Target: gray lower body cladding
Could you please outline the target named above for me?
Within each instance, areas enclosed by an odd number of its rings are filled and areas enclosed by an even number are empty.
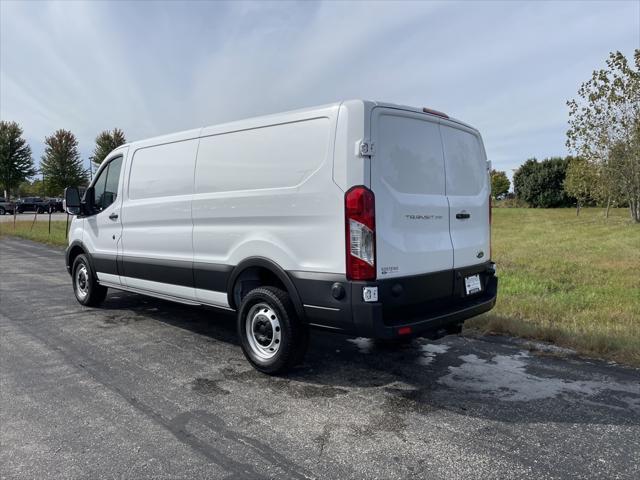
[[[461,323],[467,319],[489,310],[495,305],[498,281],[490,261],[474,266],[425,274],[366,282],[348,281],[344,275],[296,271],[285,272],[296,292],[299,303],[297,310],[303,312],[305,321],[311,326],[347,334],[373,338],[393,338],[406,333],[408,326],[411,335],[424,334]],[[96,272],[106,273],[221,292],[231,293],[233,286],[229,285],[234,273],[234,266],[205,264],[197,262],[157,260],[109,255],[90,255],[90,260]],[[465,276],[479,274],[483,291],[467,296],[464,287]],[[378,286],[378,302],[364,302],[361,289],[366,286]],[[71,268],[68,248],[66,257],[67,269]]]
[[[412,276],[364,282],[347,281],[343,275],[331,275],[306,272],[289,272],[300,296],[304,301],[304,311],[308,322],[313,325],[365,337],[386,339],[396,337],[407,332],[407,326],[411,335],[424,334],[459,324],[470,318],[490,310],[495,305],[498,283],[492,263],[488,262],[474,266]],[[465,277],[479,274],[482,291],[467,296],[464,285]],[[365,286],[378,286],[378,302],[364,302],[362,293]],[[336,298],[336,293],[342,294],[342,298]],[[344,286],[342,291],[336,285]]]

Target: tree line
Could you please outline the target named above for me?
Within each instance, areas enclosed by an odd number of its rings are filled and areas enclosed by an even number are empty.
[[[631,220],[640,224],[640,49],[635,49],[633,67],[621,52],[611,52],[604,68],[594,71],[590,79],[579,87],[577,98],[567,102],[569,109],[569,124],[566,145],[572,155],[545,159],[540,161],[534,158],[528,160],[515,171],[513,178],[514,194],[517,200],[531,207],[544,208],[575,206],[578,215],[582,206],[595,205],[606,207],[606,216],[611,206],[628,207]],[[493,198],[501,198],[508,195],[509,185],[505,172],[491,172]]]
[[[515,205],[520,206],[524,205],[535,208],[548,208],[569,207],[575,204],[575,198],[567,190],[566,185],[568,166],[574,161],[572,157],[552,157],[540,161],[535,158],[528,159],[514,172],[513,179],[514,194],[509,193],[511,183],[508,178],[506,172],[494,170],[490,172],[492,196],[495,200],[506,199],[516,199]]]
[[[78,140],[72,132],[64,129],[56,130],[52,135],[45,137],[45,149],[40,161],[39,170],[35,166],[31,149],[23,135],[23,130],[17,122],[2,120],[0,124],[0,189],[7,198],[14,196],[60,196],[67,186],[86,186],[90,178],[89,172],[85,169],[78,148]],[[111,151],[126,142],[124,132],[117,128],[100,132],[95,139],[95,146],[90,161],[94,164],[100,164]]]

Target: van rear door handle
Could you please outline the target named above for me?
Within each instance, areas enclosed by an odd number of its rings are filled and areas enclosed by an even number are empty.
[[[456,219],[466,219],[470,218],[471,215],[469,213],[465,212],[461,212],[456,214]]]
[[[118,218],[118,214],[114,213],[113,213],[109,215],[109,219],[113,220],[117,220]]]

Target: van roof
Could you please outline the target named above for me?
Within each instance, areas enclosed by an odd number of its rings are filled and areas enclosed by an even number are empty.
[[[374,101],[359,99],[351,99],[317,106],[309,107],[247,118],[219,124],[215,124],[183,131],[137,140],[123,145],[120,147],[131,146],[142,146],[165,143],[169,143],[198,137],[203,130],[214,128],[217,130],[240,130],[248,128],[254,128],[269,121],[276,123],[286,121],[285,117],[292,115],[301,115],[335,108],[339,108],[342,104],[360,102],[371,108],[378,107],[383,107],[415,112],[420,114],[429,115],[434,115],[424,111],[422,107],[414,107],[386,102]],[[459,124],[475,131],[478,131],[474,127],[454,118],[449,117],[445,120]]]
[[[397,109],[414,112],[422,114],[438,116],[440,118],[445,118],[425,111],[425,106],[419,107],[415,107],[404,105],[385,102],[376,101],[372,101],[368,103],[370,103],[377,107],[381,107]],[[456,123],[467,128],[475,131],[479,133],[477,129],[471,125],[466,123],[447,114],[446,120],[451,122]],[[428,110],[433,109],[430,107],[426,107]]]

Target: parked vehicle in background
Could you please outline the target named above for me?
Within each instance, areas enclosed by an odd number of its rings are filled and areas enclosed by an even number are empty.
[[[58,212],[64,212],[63,199],[64,198],[50,198],[46,200],[48,202],[50,211],[53,213]]]
[[[270,374],[283,371],[303,360],[310,328],[395,341],[418,335],[439,336],[460,331],[463,321],[493,308],[497,296],[497,279],[491,258],[489,167],[479,131],[438,111],[375,102],[356,100],[177,133],[121,146],[107,156],[81,201],[77,188],[67,188],[65,198],[68,213],[76,214],[71,225],[66,260],[76,298],[82,305],[100,305],[111,287],[192,305],[207,305],[236,312],[238,337],[246,357],[257,370]]]
[[[39,197],[25,197],[23,198],[19,198],[16,202],[16,212],[19,213],[31,212],[44,213],[48,212],[50,208],[50,202]]]
[[[8,200],[3,197],[0,197],[0,215],[4,215],[7,213],[12,215],[15,209],[15,203]]]

